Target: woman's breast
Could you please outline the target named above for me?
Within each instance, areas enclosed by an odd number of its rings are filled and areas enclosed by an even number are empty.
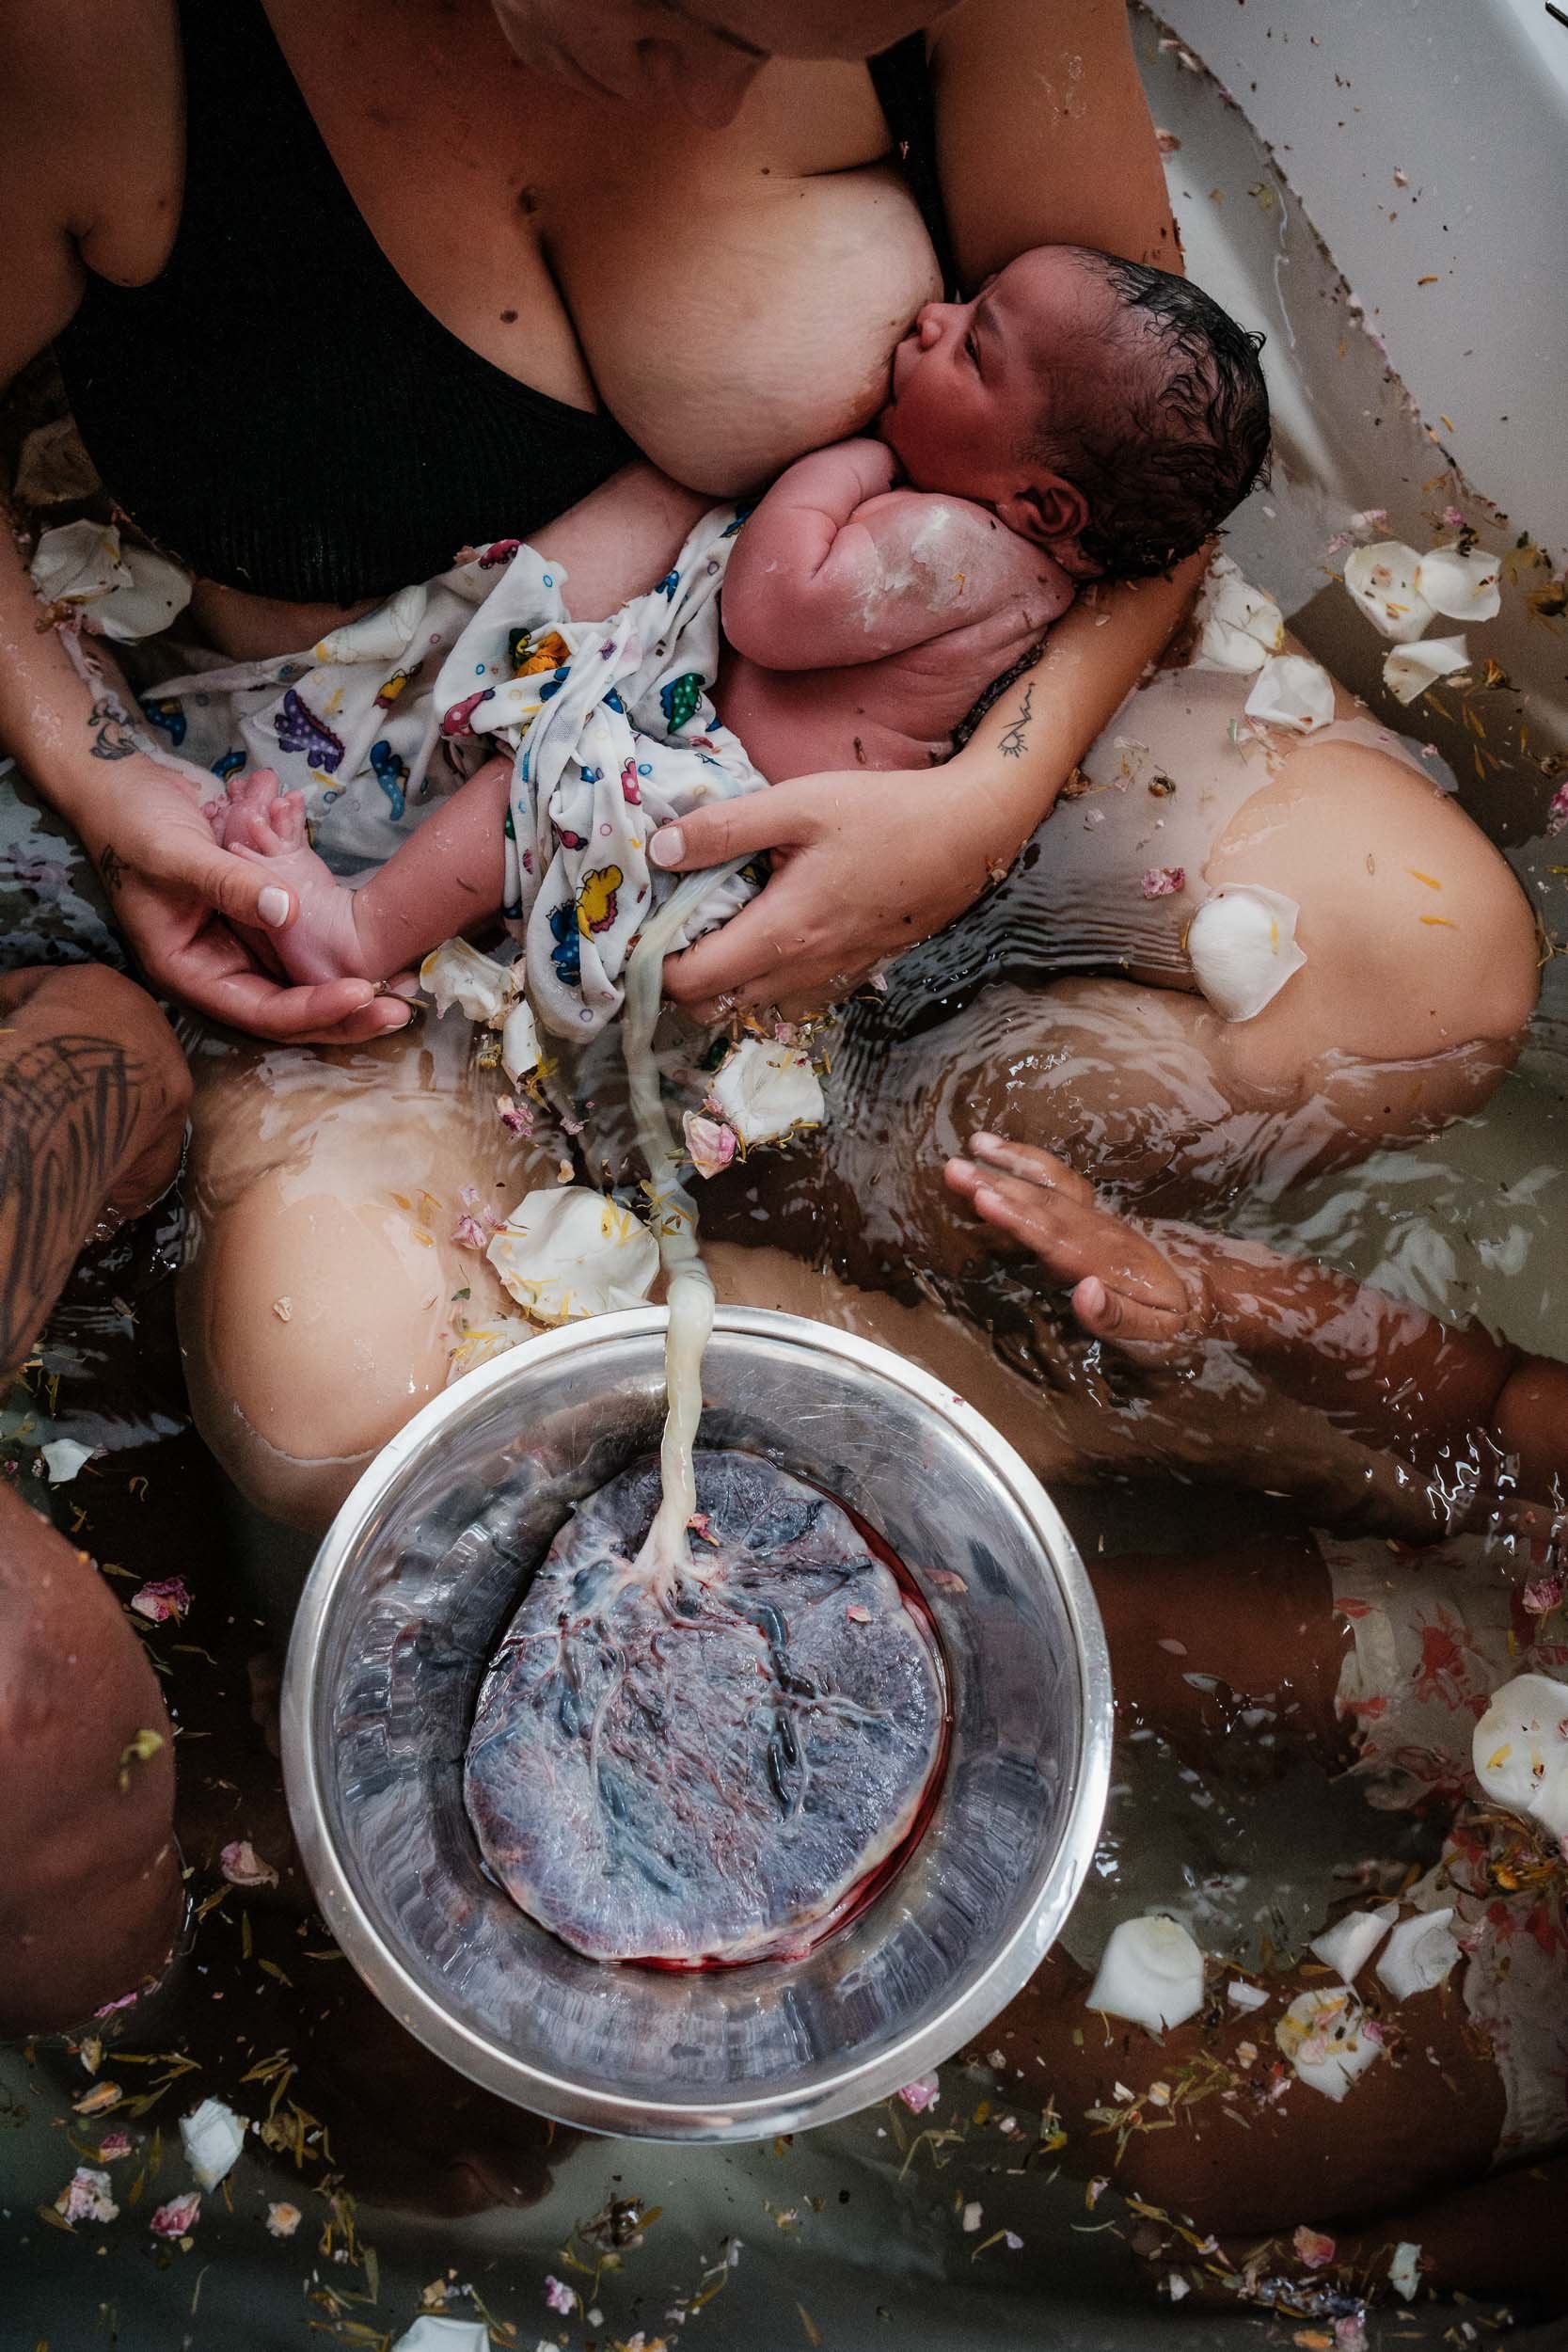
[[[664,183],[646,157],[630,180],[602,187],[553,224],[550,255],[602,400],[653,462],[692,487],[725,496],[770,477],[802,453],[864,428],[884,400],[892,349],[920,306],[942,292],[929,238],[896,167],[885,160],[845,168],[778,168],[732,157],[720,179],[711,164],[672,168]]]

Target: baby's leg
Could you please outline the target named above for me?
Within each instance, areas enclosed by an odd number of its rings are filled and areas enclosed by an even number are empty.
[[[499,913],[504,875],[503,826],[511,771],[510,761],[498,755],[436,810],[369,880],[353,888],[339,880],[309,846],[302,794],[278,792],[271,771],[253,771],[230,783],[225,802],[210,804],[214,829],[227,849],[275,866],[299,901],[296,921],[283,932],[268,934],[265,945],[292,979],[313,982],[341,977],[384,980],[412,966],[443,940]]]
[[[425,1018],[389,1039],[359,1049],[324,1052],[210,1042],[198,1059],[190,1178],[193,1247],[180,1281],[181,1324],[195,1414],[203,1436],[240,1487],[269,1515],[313,1532],[324,1526],[376,1450],[445,1384],[455,1325],[512,1310],[483,1255],[457,1243],[463,1187],[472,1185],[501,1218],[526,1190],[556,1181],[555,1153],[508,1136],[497,1115],[494,1082],[470,1070],[468,1024]]]

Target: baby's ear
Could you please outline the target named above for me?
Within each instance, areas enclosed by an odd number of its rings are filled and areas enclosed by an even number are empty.
[[[1076,543],[1088,519],[1088,504],[1081,492],[1059,476],[1050,475],[1027,485],[999,501],[995,511],[1006,527],[1036,545],[1045,548],[1061,560],[1064,545],[1076,548]]]

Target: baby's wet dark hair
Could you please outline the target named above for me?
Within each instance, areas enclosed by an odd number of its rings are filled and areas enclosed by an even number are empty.
[[[1081,247],[1081,262],[1101,274],[1115,300],[1104,334],[1121,366],[1109,372],[1111,389],[1092,408],[1079,396],[1077,416],[1064,416],[1058,405],[1031,452],[1083,493],[1089,517],[1077,538],[1083,553],[1107,578],[1157,576],[1196,550],[1262,477],[1271,440],[1269,401],[1259,357],[1264,337],[1243,330],[1201,287],[1154,267]]]

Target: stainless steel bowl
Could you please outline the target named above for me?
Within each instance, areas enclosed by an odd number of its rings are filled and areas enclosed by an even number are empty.
[[[884,1536],[922,1586],[944,1646],[955,1716],[942,1794],[915,1851],[876,1899],[803,1959],[686,1974],[593,1963],[540,1930],[484,1875],[462,1803],[461,1766],[481,1679],[521,1591],[572,1504],[657,1444],[662,1416],[664,1314],[656,1309],[604,1316],[545,1336],[475,1371],[419,1414],[360,1479],[321,1548],[294,1627],[282,1705],[284,1759],[294,1830],[320,1904],[341,1946],[373,1993],[428,2046],[471,2078],[517,2104],[583,2127],[672,2140],[755,2138],[821,2123],[887,2096],[975,2036],[1025,1982],[1058,1932],[1090,1862],[1107,1788],[1112,1699],[1102,1632],[1081,1561],[1055,1509],[1018,1455],[956,1394],[893,1354],[816,1322],[762,1311],[720,1310],[705,1367],[702,1444],[748,1447],[842,1498]]]

